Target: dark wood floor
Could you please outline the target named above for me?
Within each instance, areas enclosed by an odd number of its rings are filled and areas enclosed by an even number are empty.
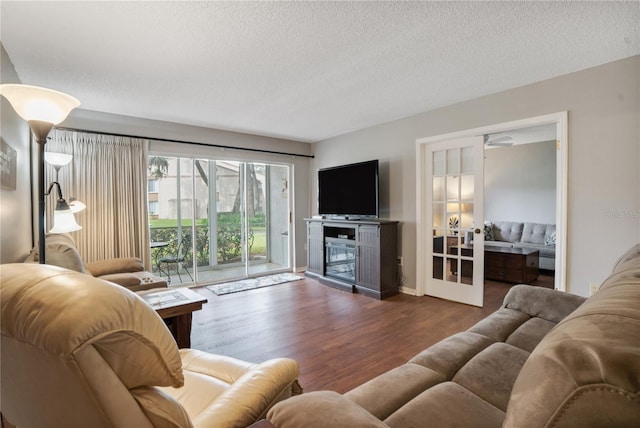
[[[342,393],[388,370],[404,363],[423,349],[452,334],[466,329],[498,308],[511,285],[504,283],[487,281],[485,287],[484,308],[478,308],[431,297],[416,297],[402,294],[380,301],[356,294],[347,293],[325,286],[311,278],[270,287],[221,296],[217,296],[205,288],[194,289],[208,299],[202,310],[193,314],[192,347],[213,353],[235,357],[246,361],[257,362],[276,357],[290,357],[299,362],[301,372],[299,380],[305,391],[329,389]],[[539,285],[548,286],[549,281],[542,277]]]

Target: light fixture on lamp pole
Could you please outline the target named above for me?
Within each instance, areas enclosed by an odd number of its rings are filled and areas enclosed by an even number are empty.
[[[54,212],[54,217],[53,226],[49,232],[52,233],[64,233],[76,231],[82,229],[75,220],[72,210],[63,197],[61,188],[58,182],[56,180],[49,185],[48,190],[44,194],[48,196],[51,192],[54,186],[57,188],[57,200]]]
[[[69,154],[53,152],[45,152],[44,155],[45,161],[54,168],[55,172],[55,182],[59,183],[59,173],[61,168],[66,165],[70,163],[73,158],[73,155]],[[86,205],[80,201],[73,197],[69,197],[68,206],[74,214],[79,212],[85,209]],[[52,190],[49,188],[49,192]],[[48,195],[50,193],[45,193]]]
[[[54,126],[62,122],[74,108],[81,104],[77,99],[69,95],[50,89],[34,86],[18,84],[1,84],[0,89],[0,94],[6,98],[18,115],[27,121],[38,146],[37,162],[38,166],[38,213],[39,223],[38,227],[39,247],[39,263],[45,263],[45,215],[44,150],[48,134]]]

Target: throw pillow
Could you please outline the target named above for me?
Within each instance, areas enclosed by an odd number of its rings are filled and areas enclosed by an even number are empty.
[[[546,237],[545,241],[545,245],[548,246],[555,246],[556,244],[556,230]]]
[[[491,241],[495,240],[495,236],[493,228],[493,224],[489,222],[485,222],[484,227],[484,235],[485,241]]]

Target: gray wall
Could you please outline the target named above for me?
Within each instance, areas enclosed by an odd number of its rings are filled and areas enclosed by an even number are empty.
[[[17,165],[16,190],[0,189],[0,233],[1,237],[0,252],[0,263],[22,262],[32,247],[32,240],[30,176],[29,128],[26,122],[16,114],[10,104],[4,97],[0,96],[0,114],[1,138],[17,152]],[[0,44],[1,57],[0,62],[1,67],[0,82],[5,83],[21,83],[13,65],[2,45]]]
[[[151,138],[172,139],[183,141],[257,149],[306,155],[311,154],[311,146],[306,143],[180,124],[123,116],[78,109],[73,111],[70,115],[60,126],[109,133],[135,135]],[[294,201],[293,216],[295,224],[294,245],[295,249],[293,267],[297,270],[303,270],[306,266],[306,236],[304,218],[309,216],[310,201],[309,196],[310,159],[298,156],[279,155],[167,142],[151,141],[149,150],[176,155],[199,155],[224,159],[242,161],[252,160],[291,165],[294,177],[295,188],[292,194]]]
[[[405,287],[415,289],[416,255],[416,139],[568,110],[569,114],[569,145],[567,283],[567,291],[588,296],[589,283],[602,281],[610,271],[614,262],[622,252],[640,240],[640,55],[593,68],[464,102],[337,137],[314,144],[315,158],[312,173],[312,193],[316,194],[315,174],[318,168],[375,158],[379,158],[383,166],[381,173],[383,216],[401,221],[399,251],[404,260]],[[312,212],[318,211],[314,203]]]
[[[506,221],[529,222],[556,224],[556,141],[543,142],[490,149],[485,151],[484,187],[484,221]]]

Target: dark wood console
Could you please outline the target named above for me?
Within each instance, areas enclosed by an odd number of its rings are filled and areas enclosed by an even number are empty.
[[[381,299],[398,293],[397,270],[397,221],[375,220],[351,220],[305,219],[307,223],[307,248],[308,266],[306,275],[317,279],[324,284],[346,291],[359,293],[376,298]]]

